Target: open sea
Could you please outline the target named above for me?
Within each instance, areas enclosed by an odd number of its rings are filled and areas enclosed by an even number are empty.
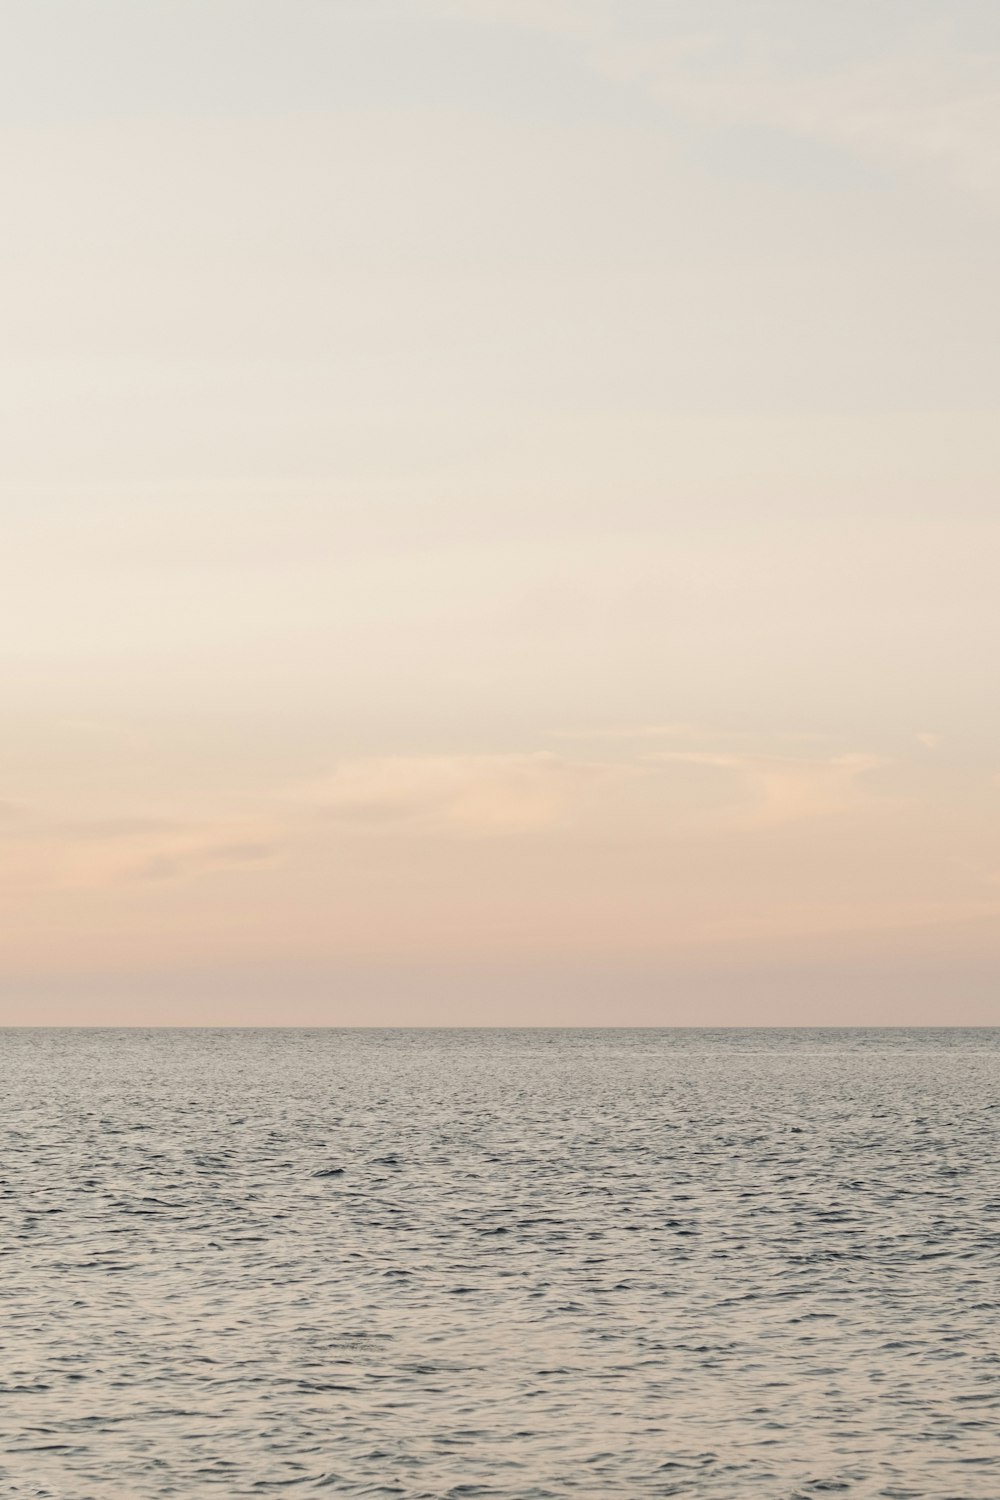
[[[999,1500],[1000,1472],[1000,1030],[11,1030],[0,1032],[0,1496],[86,1500],[322,1495],[520,1500],[660,1496],[721,1500],[817,1500],[837,1496],[926,1500]]]

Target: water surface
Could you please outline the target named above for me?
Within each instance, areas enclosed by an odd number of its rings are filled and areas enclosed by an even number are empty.
[[[0,1494],[61,1500],[142,1500],[283,1493],[429,1497],[691,1496],[711,1500],[798,1500],[824,1496],[993,1500],[1000,1494],[1000,1031],[24,1031],[0,1032]]]

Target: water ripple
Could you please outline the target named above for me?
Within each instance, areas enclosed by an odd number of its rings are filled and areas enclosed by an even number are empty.
[[[1000,1493],[1000,1153],[1000,1032],[363,1032],[140,1031],[0,1033],[1,1492],[23,1500],[119,1500],[328,1491],[346,1496],[535,1500],[638,1495],[758,1500],[995,1500]]]

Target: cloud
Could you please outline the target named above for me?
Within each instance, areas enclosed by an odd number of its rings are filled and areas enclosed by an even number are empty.
[[[698,740],[680,725],[606,733],[619,752],[615,757],[576,759],[551,753],[360,758],[342,762],[330,776],[294,789],[293,798],[354,831],[444,835],[511,836],[547,830],[587,829],[618,835],[663,836],[681,830],[758,829],[845,812],[866,796],[860,778],[884,762],[869,754],[779,754],[746,748],[720,748],[706,733]],[[645,742],[662,734],[674,739],[687,733],[691,748],[651,749]]]
[[[504,835],[551,827],[565,821],[582,788],[607,773],[607,767],[597,763],[570,760],[541,751],[533,754],[437,755],[356,759],[342,762],[329,777],[301,788],[295,793],[330,816],[354,826],[472,834]]]
[[[61,820],[45,819],[35,814],[6,831],[1,883],[8,890],[26,889],[79,890],[107,888],[122,884],[190,878],[226,869],[248,869],[275,862],[285,850],[285,829],[249,819],[206,821],[136,816],[111,816]]]
[[[109,816],[67,820],[52,825],[53,831],[69,842],[99,843],[155,837],[164,834],[176,836],[185,832],[191,825],[167,818],[136,816]]]
[[[761,736],[750,731],[713,728],[688,721],[675,721],[662,723],[552,729],[546,732],[547,738],[569,741],[652,741],[664,739],[686,739],[703,747],[742,744],[752,741],[760,742]],[[777,730],[767,735],[768,742],[783,745],[794,744],[799,745],[825,742],[829,737],[814,732]]]
[[[886,164],[908,160],[935,167],[982,196],[996,200],[1000,175],[1000,52],[953,15],[932,17],[920,6],[905,21],[871,3],[838,6],[835,25],[811,6],[777,0],[765,9],[739,4],[627,6],[613,0],[561,4],[554,0],[436,0],[435,12],[493,25],[526,28],[564,38],[596,72],[647,89],[677,111],[709,125],[753,124],[813,139]]]
[[[724,66],[714,76],[694,78],[672,61],[660,67],[635,59],[634,68],[665,99],[710,122],[735,125],[745,121],[820,140],[885,164],[906,159],[938,168],[961,185],[985,197],[995,197],[1000,156],[1000,56],[942,58],[928,52],[915,51],[825,74],[791,78],[764,63],[740,67]]]
[[[729,814],[730,820],[751,828],[764,828],[845,813],[863,797],[858,778],[886,763],[881,757],[858,753],[833,756],[803,757],[729,753],[709,750],[658,751],[654,759],[662,763],[690,764],[716,768],[731,775],[744,788],[744,801]]]
[[[556,729],[547,731],[547,738],[569,741],[629,741],[652,740],[682,736],[691,737],[696,731],[696,726],[688,722],[575,729]]]
[[[514,26],[576,38],[591,39],[599,27],[603,10],[602,0],[431,0],[426,8],[436,15],[492,25]]]
[[[33,809],[2,826],[1,882],[7,890],[90,890],[206,879],[224,872],[249,875],[314,846],[347,837],[426,839],[519,839],[544,836],[622,846],[765,833],[780,826],[845,815],[874,799],[865,774],[884,764],[879,757],[864,753],[828,754],[806,740],[780,736],[765,747],[749,736],[663,725],[609,731],[600,755],[538,752],[353,757],[339,762],[327,776],[261,794],[258,805],[244,814],[208,818],[113,812],[69,819],[46,818]]]
[[[167,881],[223,870],[272,864],[284,850],[283,840],[259,840],[219,844],[190,842],[167,846],[119,869],[118,878],[125,882]]]

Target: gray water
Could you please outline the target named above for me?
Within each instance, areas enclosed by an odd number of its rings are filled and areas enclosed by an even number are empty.
[[[5,1031],[0,1040],[0,1494],[73,1500],[326,1493],[348,1496],[453,1497],[687,1496],[726,1500],[835,1496],[993,1500],[1000,1495],[1000,1165],[1000,1031]]]

